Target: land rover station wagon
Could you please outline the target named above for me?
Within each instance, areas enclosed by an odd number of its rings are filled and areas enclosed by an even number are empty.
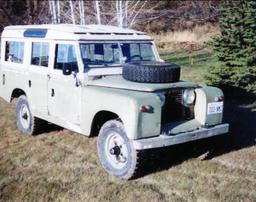
[[[17,98],[16,113],[17,126],[23,135],[32,135],[38,133],[42,128],[44,122],[49,122],[87,136],[98,135],[98,152],[100,161],[105,169],[112,175],[127,179],[134,177],[140,163],[139,154],[143,150],[169,146],[227,133],[230,125],[222,123],[223,109],[223,92],[217,88],[180,80],[180,67],[175,64],[163,62],[160,58],[152,38],[144,33],[130,29],[111,26],[95,25],[79,25],[59,24],[57,25],[43,25],[7,26],[2,33],[1,40],[0,95],[8,103]]]

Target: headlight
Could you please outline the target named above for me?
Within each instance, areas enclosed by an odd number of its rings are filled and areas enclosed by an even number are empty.
[[[185,89],[187,90],[184,90],[183,95],[183,101],[185,105],[189,105],[193,104],[193,103],[195,100],[195,94],[194,90],[189,89]]]

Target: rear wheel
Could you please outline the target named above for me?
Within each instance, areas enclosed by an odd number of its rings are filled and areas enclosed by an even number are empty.
[[[138,151],[135,150],[131,142],[128,138],[125,131],[122,123],[116,120],[112,120],[105,123],[102,127],[99,134],[98,143],[98,152],[100,160],[104,168],[111,174],[115,176],[120,177],[124,179],[129,179],[135,176],[135,175],[138,170],[139,159],[138,156]]]
[[[31,112],[29,104],[25,95],[23,95],[18,98],[18,99],[16,107],[16,119],[17,125],[20,131],[25,135],[33,135],[38,133],[43,122],[42,120],[36,117],[35,118]]]

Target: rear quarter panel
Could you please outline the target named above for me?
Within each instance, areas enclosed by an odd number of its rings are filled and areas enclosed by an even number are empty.
[[[11,97],[13,90],[17,88],[21,89],[26,92],[27,91],[26,87],[27,88],[26,84],[28,79],[28,75],[26,66],[28,59],[30,56],[26,50],[28,45],[24,39],[6,38],[1,38],[1,54],[0,75],[0,96],[4,99],[9,102],[11,101]],[[21,41],[25,43],[24,50],[24,55],[23,62],[22,64],[11,62],[5,61],[5,47],[6,41]]]
[[[27,90],[26,81],[28,80],[28,76],[25,70],[26,69],[22,70],[24,68],[20,66],[17,66],[19,67],[11,65],[1,64],[0,76],[1,78],[0,83],[1,81],[0,88],[1,91],[0,96],[9,103],[11,101],[11,97],[13,90],[17,88],[22,89],[25,93]],[[4,79],[6,81],[3,81],[3,77]]]

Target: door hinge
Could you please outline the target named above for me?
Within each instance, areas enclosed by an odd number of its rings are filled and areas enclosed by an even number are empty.
[[[2,85],[5,85],[5,74],[3,74],[2,77]]]
[[[51,96],[54,97],[55,95],[55,90],[53,89],[51,89]]]
[[[52,79],[51,78],[50,74],[47,74],[47,75],[48,80]]]

